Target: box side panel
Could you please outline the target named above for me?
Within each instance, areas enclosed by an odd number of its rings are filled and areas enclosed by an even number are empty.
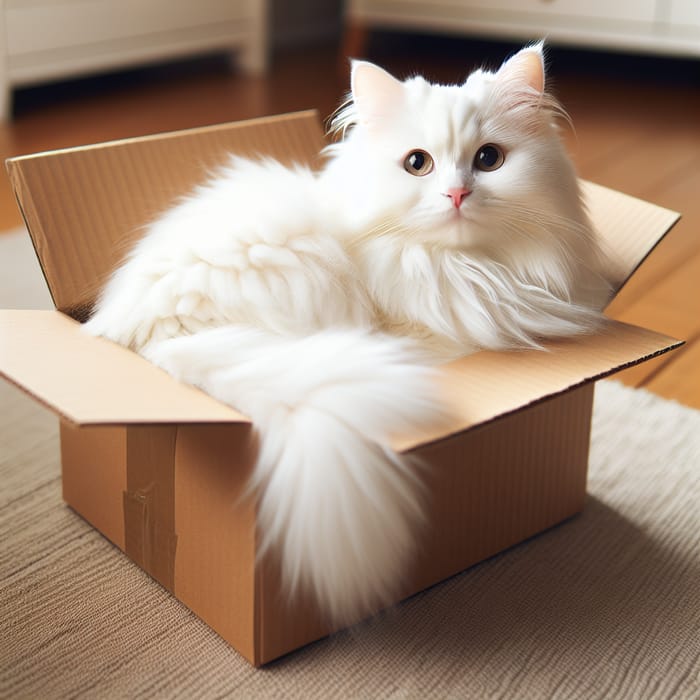
[[[256,503],[244,497],[253,464],[254,452],[249,425],[141,426],[118,427],[90,426],[77,427],[65,422],[60,425],[64,498],[69,505],[111,541],[121,548],[135,563],[171,592],[251,662],[254,663]]]
[[[411,586],[405,593],[414,593],[534,535],[582,511],[585,499],[593,394],[594,386],[589,384],[534,406],[527,410],[460,436],[423,448],[417,452],[430,464],[427,485],[431,503],[428,520],[431,528],[425,533]]]
[[[427,521],[430,525],[420,540],[416,562],[407,585],[397,600],[418,592],[558,523],[582,510],[585,496],[593,394],[593,385],[585,385],[482,427],[422,448],[416,451],[427,463],[426,482],[429,508]],[[280,592],[278,571],[273,564],[266,562],[259,574],[259,635],[257,663],[266,663],[296,648],[329,634],[332,630],[323,623],[314,605],[307,600],[295,600],[291,606]]]
[[[63,497],[66,503],[122,550],[126,548],[123,509],[123,494],[127,487],[126,428],[97,426],[77,427],[62,421],[60,428]]]
[[[253,468],[254,453],[250,425],[203,425],[199,426],[181,426],[178,432],[175,460],[175,525],[178,535],[175,563],[175,593],[178,598],[251,662],[255,663],[254,637],[255,595],[254,585],[255,569],[256,503],[244,493]]]

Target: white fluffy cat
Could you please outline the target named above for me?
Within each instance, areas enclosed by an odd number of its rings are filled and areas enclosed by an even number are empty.
[[[259,522],[264,550],[272,548],[281,558],[284,581],[291,595],[302,585],[334,621],[349,621],[384,604],[400,586],[410,561],[422,516],[421,481],[413,459],[389,450],[386,438],[442,417],[431,364],[481,348],[537,347],[542,338],[588,332],[596,326],[609,291],[599,272],[599,251],[580,200],[577,180],[557,133],[558,105],[545,93],[542,46],[525,47],[494,73],[477,69],[462,86],[432,85],[417,76],[402,83],[369,62],[353,62],[351,100],[338,112],[331,126],[344,138],[328,148],[328,162],[322,172],[239,159],[157,220],[107,285],[86,328],[141,353],[179,379],[193,384],[251,416],[261,441],[253,485],[260,490]]]

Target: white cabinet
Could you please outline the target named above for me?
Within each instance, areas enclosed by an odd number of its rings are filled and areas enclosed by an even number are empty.
[[[11,87],[68,77],[216,50],[230,51],[246,71],[261,71],[265,67],[267,51],[267,0],[0,0],[0,114],[7,115]]]
[[[408,29],[521,40],[545,38],[552,43],[700,57],[700,0],[346,0],[346,21],[354,36],[361,36],[364,30],[373,28]]]
[[[583,1],[576,0],[476,0],[472,2],[468,1],[447,3],[455,6],[468,7],[484,12],[491,11],[516,15],[531,15],[547,20],[556,16],[581,19],[637,21],[653,21],[656,0],[592,0]]]
[[[671,0],[668,21],[670,31],[688,36],[692,36],[696,37],[700,36],[700,0]]]

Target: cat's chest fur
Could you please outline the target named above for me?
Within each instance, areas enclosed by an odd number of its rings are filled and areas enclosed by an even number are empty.
[[[460,355],[473,350],[491,340],[488,332],[479,332],[479,319],[485,312],[477,291],[463,280],[459,287],[455,286],[454,269],[456,262],[456,252],[418,244],[408,245],[398,237],[387,237],[368,241],[351,249],[360,273],[366,284],[368,293],[374,304],[378,326],[391,332],[420,339],[428,348],[440,348],[440,355]],[[467,321],[469,331],[465,330],[464,315],[473,316],[473,321]]]
[[[462,355],[480,349],[500,350],[517,347],[537,347],[543,336],[562,336],[578,332],[585,323],[595,323],[596,319],[587,308],[579,306],[520,276],[502,262],[481,251],[421,243],[408,243],[399,235],[369,239],[351,249],[376,311],[377,323],[387,331],[420,339],[424,346],[441,359]]]

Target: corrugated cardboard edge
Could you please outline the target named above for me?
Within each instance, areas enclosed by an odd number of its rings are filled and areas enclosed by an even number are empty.
[[[0,373],[50,409],[77,425],[95,425],[250,422],[248,418],[193,387],[180,383],[132,352],[107,341],[82,335],[77,323],[57,311],[24,311],[0,310]],[[593,381],[679,346],[680,341],[626,324],[609,321],[610,337],[602,333],[552,345],[550,351],[522,351],[518,353],[478,353],[447,365],[444,394],[446,405],[454,407],[449,421],[391,441],[393,448],[404,450],[462,431],[583,383]],[[56,374],[56,366],[46,362],[45,349],[50,335],[63,360],[57,361],[62,373]],[[106,386],[103,380],[105,368],[109,371],[118,368],[116,381]],[[135,381],[146,394],[137,402],[130,388]],[[493,369],[494,362],[500,362],[495,379],[488,370]],[[516,367],[505,372],[503,363]],[[505,376],[517,370],[517,378]],[[578,364],[571,363],[570,357],[576,357]]]
[[[27,186],[21,169],[16,166],[12,159],[5,159],[5,167],[12,186],[14,197],[28,233],[43,276],[54,306],[56,302],[43,261],[45,257],[43,251],[38,248],[43,237],[36,237],[31,233],[41,226],[36,207],[31,194],[31,189]],[[23,201],[30,203],[28,207],[23,206]]]

